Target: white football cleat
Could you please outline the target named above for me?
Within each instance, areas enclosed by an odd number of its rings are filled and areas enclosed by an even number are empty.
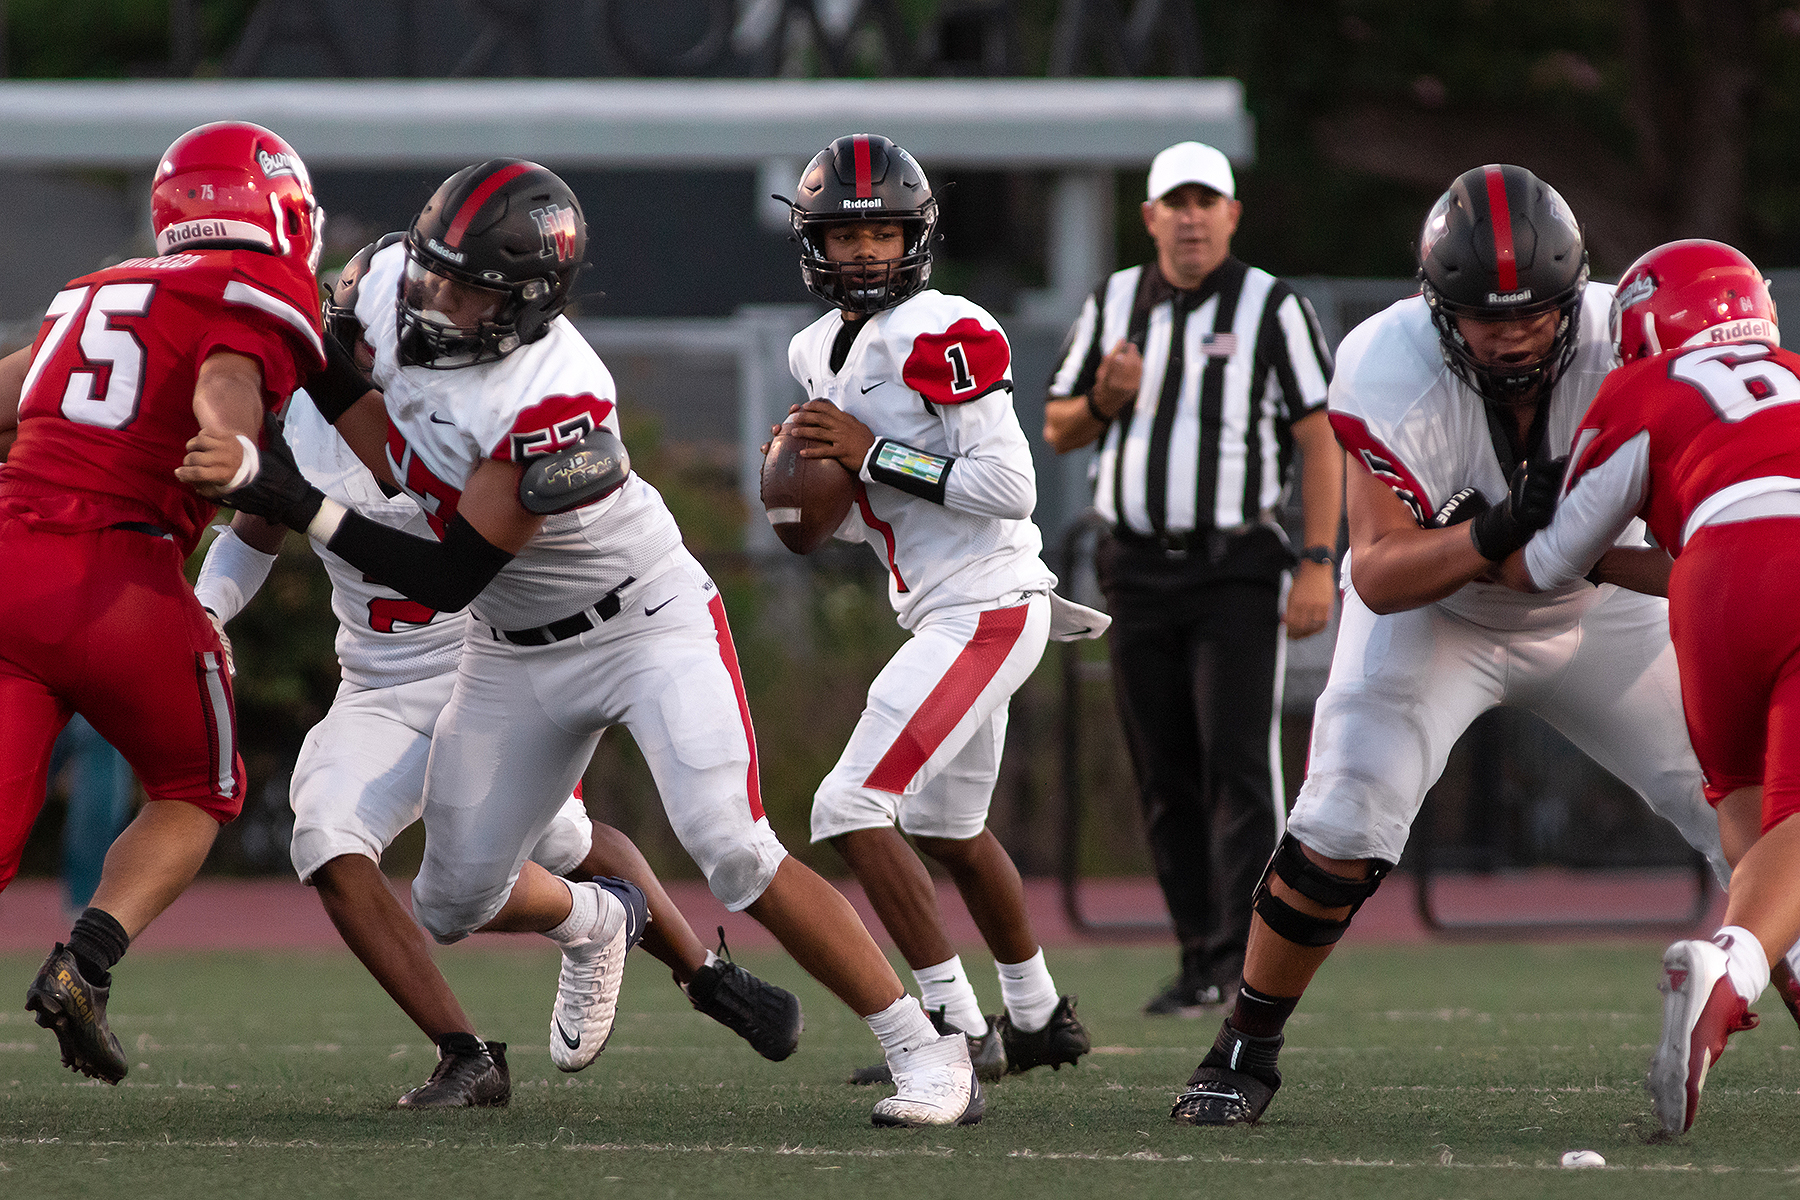
[[[1708,941],[1686,940],[1673,943],[1665,952],[1659,989],[1664,995],[1664,1015],[1661,1041],[1652,1059],[1646,1086],[1665,1133],[1686,1133],[1694,1121],[1707,1072],[1723,1051],[1729,1034],[1755,1027],[1759,1019],[1747,1010],[1747,1003],[1736,991],[1728,976],[1726,951]]]
[[[972,1125],[982,1120],[985,1100],[970,1058],[967,1038],[959,1032],[928,1042],[913,1050],[894,1053],[888,1060],[897,1093],[876,1103],[871,1120],[875,1126],[902,1127]]]
[[[604,1048],[613,1026],[627,952],[641,937],[648,922],[647,906],[640,889],[625,880],[602,878],[590,883],[573,883],[569,886],[596,890],[599,916],[596,933],[581,944],[564,948],[556,1000],[553,1009],[550,1037],[551,1060],[563,1072],[578,1072],[590,1064]]]

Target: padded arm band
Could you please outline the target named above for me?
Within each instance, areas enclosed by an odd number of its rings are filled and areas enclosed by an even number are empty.
[[[358,369],[350,352],[328,330],[323,336],[327,366],[308,377],[306,389],[314,404],[327,421],[333,425],[375,385]]]
[[[348,509],[325,547],[367,574],[372,579],[440,612],[454,612],[467,606],[514,556],[488,542],[460,513],[452,517],[441,543],[421,538],[381,524]]]
[[[886,438],[878,438],[868,456],[865,466],[870,479],[938,504],[944,504],[949,473],[956,458],[935,455]]]

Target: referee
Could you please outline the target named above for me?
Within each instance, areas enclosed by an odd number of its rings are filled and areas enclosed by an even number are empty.
[[[1097,570],[1114,622],[1108,641],[1118,709],[1132,757],[1153,862],[1181,945],[1180,974],[1146,1004],[1146,1013],[1189,1015],[1234,999],[1244,961],[1252,894],[1286,819],[1278,723],[1286,636],[1305,637],[1323,630],[1331,612],[1344,461],[1324,411],[1332,363],[1310,305],[1283,282],[1230,256],[1241,209],[1226,156],[1210,146],[1184,141],[1155,156],[1141,213],[1157,251],[1155,262],[1115,272],[1085,302],[1049,388],[1044,437],[1061,454],[1098,441],[1094,504],[1112,527],[1098,549]],[[1298,445],[1305,544],[1296,556],[1275,519]]]

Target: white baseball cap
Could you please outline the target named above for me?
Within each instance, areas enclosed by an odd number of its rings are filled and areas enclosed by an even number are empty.
[[[1214,147],[1191,140],[1170,146],[1156,155],[1149,171],[1147,200],[1155,201],[1176,188],[1189,183],[1199,184],[1234,199],[1234,175],[1225,155]]]

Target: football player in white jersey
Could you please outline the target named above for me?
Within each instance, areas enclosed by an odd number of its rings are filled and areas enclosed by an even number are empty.
[[[1400,858],[1411,824],[1461,732],[1483,711],[1504,703],[1532,710],[1637,792],[1710,860],[1721,881],[1728,872],[1702,796],[1702,777],[1686,733],[1665,602],[1612,584],[1667,568],[1667,555],[1644,546],[1641,522],[1627,530],[1588,580],[1530,596],[1499,585],[1494,569],[1549,520],[1572,437],[1613,359],[1607,324],[1612,288],[1590,283],[1581,230],[1557,192],[1521,167],[1489,165],[1462,174],[1428,214],[1419,247],[1422,292],[1358,325],[1342,343],[1329,395],[1331,423],[1354,463],[1346,480],[1351,549],[1343,570],[1344,609],[1329,681],[1316,707],[1306,780],[1258,893],[1242,987],[1231,1014],[1171,1113],[1177,1123],[1221,1125],[1256,1121],[1281,1083],[1277,1057],[1286,1020],[1357,909]]]
[[[964,1038],[938,1035],[839,891],[786,853],[761,810],[753,731],[722,601],[654,489],[630,470],[619,435],[611,375],[561,312],[585,251],[586,227],[573,193],[550,170],[506,158],[470,166],[446,179],[416,219],[404,243],[375,253],[355,299],[379,390],[356,398],[357,382],[312,397],[378,477],[389,475],[419,501],[439,542],[390,529],[323,495],[274,453],[264,453],[252,482],[233,496],[234,504],[299,530],[407,597],[443,611],[472,606],[453,696],[436,725],[427,768],[425,859],[413,887],[414,913],[442,941],[482,928],[545,928],[556,939],[595,921],[569,889],[525,859],[565,799],[607,726],[625,724],[652,770],[674,830],[723,904],[761,920],[804,967],[870,1023],[893,1070],[898,1092],[875,1105],[877,1125],[936,1125],[978,1122],[983,1106]],[[592,1003],[566,955],[552,1035],[552,1059],[577,1070],[599,1053],[611,1021],[610,1000]],[[189,458],[198,471],[218,456],[204,431]]]
[[[420,1108],[505,1105],[511,1093],[503,1043],[483,1043],[430,957],[422,934],[392,894],[377,867],[383,850],[422,814],[426,758],[432,727],[452,691],[467,613],[439,613],[367,579],[363,573],[321,548],[339,624],[336,649],[344,678],[331,710],[308,734],[293,773],[290,799],[296,818],[291,850],[298,877],[314,887],[347,944],[439,1049],[440,1060],[430,1081],[400,1098],[400,1107]],[[643,889],[652,919],[641,944],[668,965],[697,1008],[741,1034],[763,1055],[779,1062],[796,1048],[801,1021],[797,997],[706,951],[627,836],[589,818],[577,794],[567,801],[530,856],[554,875],[626,877]],[[305,396],[289,406],[283,434],[303,475],[333,498],[393,527],[428,537],[423,510],[402,491],[389,496]],[[195,588],[202,603],[221,626],[242,610],[265,582],[287,530],[241,512],[211,545]],[[352,313],[336,303],[326,304],[326,322],[343,344],[362,341]],[[338,295],[351,298],[376,244],[354,258],[339,276]]]
[[[941,1030],[966,1034],[983,1078],[1075,1061],[1091,1047],[1071,996],[1059,996],[1028,918],[1018,869],[985,823],[1002,751],[1010,697],[1037,666],[1048,637],[1099,637],[1111,618],[1056,598],[1031,516],[1037,495],[1029,447],[1013,409],[1009,344],[994,318],[970,301],[927,289],[938,205],[919,163],[885,136],[858,134],[839,138],[812,159],[799,181],[791,217],[807,287],[834,308],[791,340],[789,367],[810,398],[788,418],[793,432],[816,443],[803,456],[835,459],[856,477],[856,504],[836,537],[867,543],[887,567],[887,593],[901,625],[914,634],[872,683],[867,706],[840,759],[814,795],[812,840],[832,842],[848,861],[908,963]],[[987,1018],[942,926],[931,876],[902,833],[950,873],[995,958],[1004,1011]],[[857,1071],[852,1082],[878,1082],[886,1073],[879,1067]]]

